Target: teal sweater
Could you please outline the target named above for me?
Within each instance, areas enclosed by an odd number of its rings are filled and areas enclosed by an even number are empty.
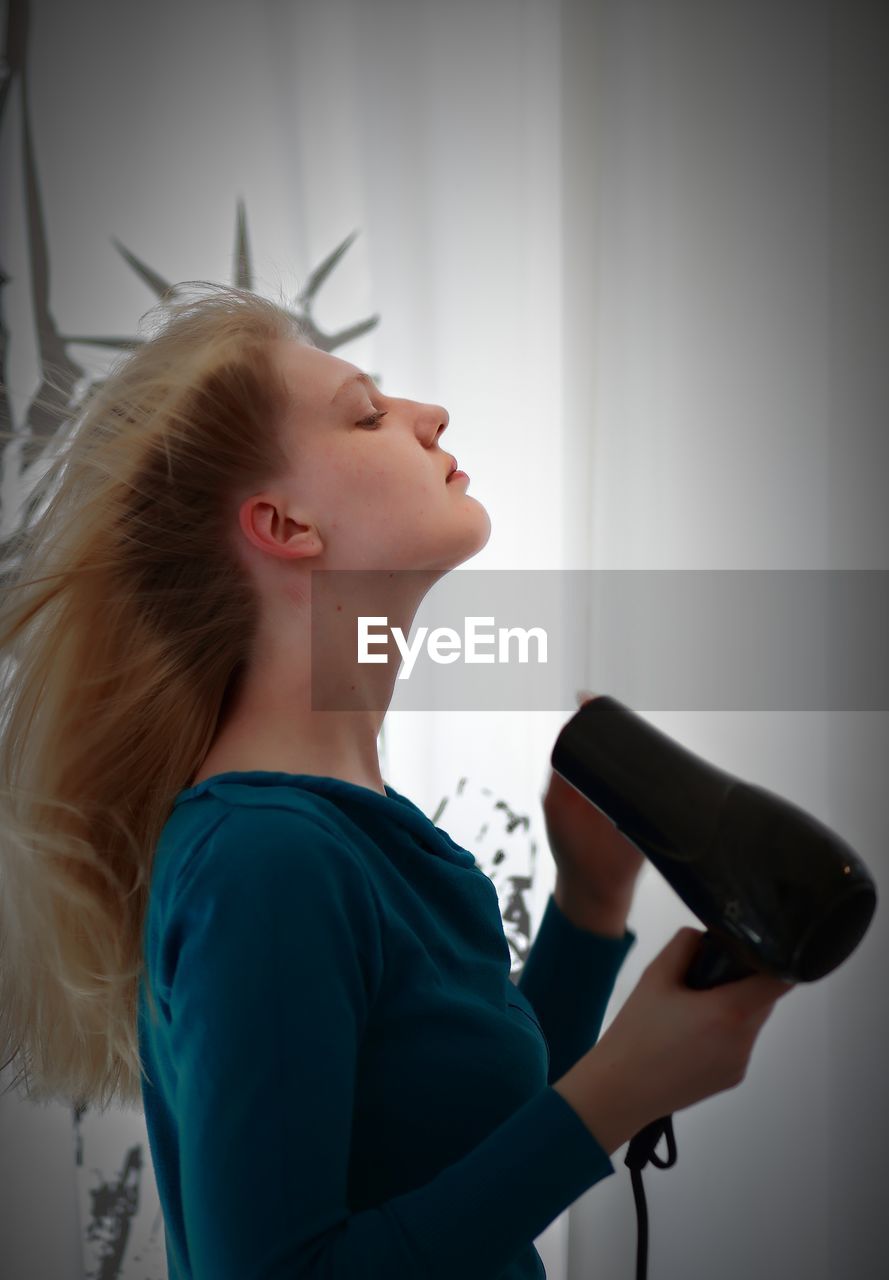
[[[533,1240],[589,1187],[615,1171],[608,1155],[552,1084],[597,1040],[616,976],[636,934],[612,939],[575,927],[550,900],[516,985],[495,886],[469,853],[390,785],[385,794],[332,777],[256,770],[220,773],[178,793],[155,852],[145,930],[138,1014],[144,1113],[165,1226],[169,1280],[522,1280],[546,1274]],[[146,978],[157,1000],[157,1021],[146,1002]]]

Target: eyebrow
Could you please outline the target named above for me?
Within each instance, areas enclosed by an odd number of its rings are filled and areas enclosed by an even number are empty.
[[[345,388],[355,383],[361,383],[371,387],[375,387],[373,380],[368,374],[361,372],[351,376],[344,381],[337,390],[329,403],[333,404]]]

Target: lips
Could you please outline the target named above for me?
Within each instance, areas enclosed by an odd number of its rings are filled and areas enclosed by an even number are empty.
[[[453,472],[458,469],[456,460],[452,455],[450,466],[446,476],[447,480]]]

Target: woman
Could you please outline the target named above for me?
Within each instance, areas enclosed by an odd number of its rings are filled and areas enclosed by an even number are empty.
[[[550,792],[545,811],[554,851],[567,871],[580,850],[614,895],[571,896],[565,875],[515,987],[495,889],[471,856],[382,778],[376,744],[399,664],[355,662],[356,617],[380,614],[405,633],[432,582],[485,546],[491,523],[440,443],[449,418],[443,407],[382,394],[355,366],[315,347],[283,308],[248,292],[209,284],[195,299],[170,303],[150,339],[122,361],[87,405],[43,485],[53,493],[6,578],[0,642],[13,672],[4,689],[0,1012],[4,1061],[18,1061],[30,1096],[143,1106],[164,1215],[170,1280],[263,1280],[318,1276],[511,1280],[545,1274],[532,1240],[583,1192],[614,1170],[609,1156],[649,1121],[740,1083],[756,1036],[786,984],[764,976],[694,993],[681,980],[701,934],[682,928],[648,968],[604,1036],[597,1040],[616,974],[636,936],[624,926],[638,863]]]

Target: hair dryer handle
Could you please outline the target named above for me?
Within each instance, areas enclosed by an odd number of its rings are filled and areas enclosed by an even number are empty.
[[[694,989],[708,989],[724,983],[745,978],[756,973],[755,969],[740,961],[718,936],[708,929],[702,937],[699,948],[685,974],[685,985]]]
[[[753,975],[757,971],[739,960],[720,938],[708,929],[702,937],[697,951],[685,974],[685,985],[693,989],[703,990]],[[660,1168],[670,1167],[675,1163],[676,1153],[672,1124],[672,1116],[668,1115],[651,1122],[631,1138],[624,1162],[637,1176],[649,1161]],[[663,1136],[667,1138],[668,1154],[666,1159],[659,1158],[654,1151]]]

